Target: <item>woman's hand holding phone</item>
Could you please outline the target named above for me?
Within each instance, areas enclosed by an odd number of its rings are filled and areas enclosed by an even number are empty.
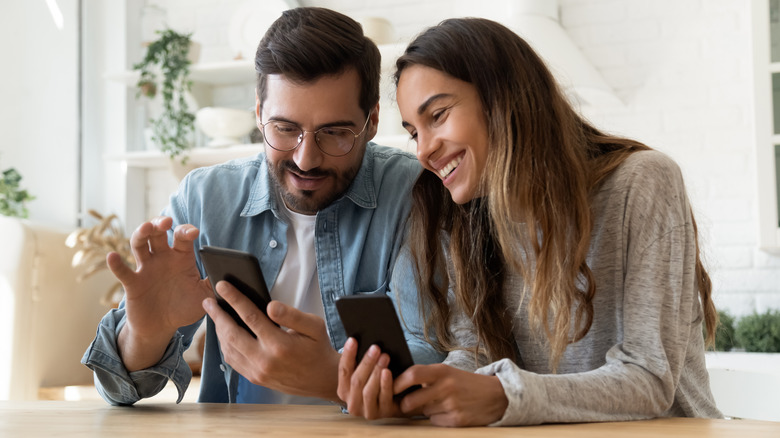
[[[380,418],[404,416],[396,399],[393,389],[393,378],[392,373],[388,367],[390,359],[389,355],[380,351],[379,347],[373,345],[367,350],[359,364],[356,364],[358,348],[358,342],[353,338],[349,338],[344,346],[339,364],[338,379],[338,396],[347,404],[347,409],[351,415],[362,416],[370,420]]]

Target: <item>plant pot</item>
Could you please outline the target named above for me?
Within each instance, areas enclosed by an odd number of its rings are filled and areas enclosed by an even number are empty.
[[[706,359],[710,379],[710,386],[717,405],[723,414],[729,417],[773,421],[780,421],[780,353],[713,352],[706,352]]]

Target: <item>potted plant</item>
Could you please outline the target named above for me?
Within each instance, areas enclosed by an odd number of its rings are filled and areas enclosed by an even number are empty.
[[[20,187],[21,175],[15,168],[11,167],[3,171],[0,180],[0,214],[13,217],[27,218],[29,213],[26,206],[27,202],[36,199],[28,193],[28,192]]]
[[[137,265],[131,249],[129,238],[125,237],[118,217],[114,214],[104,216],[94,210],[89,209],[87,213],[99,222],[90,228],[79,228],[70,233],[65,241],[65,245],[78,251],[73,255],[72,264],[73,268],[83,267],[83,272],[77,276],[77,281],[81,282],[98,272],[108,268],[106,260],[107,253],[114,252],[119,254],[124,262],[133,270]],[[101,303],[110,307],[116,307],[122,299],[123,289],[120,282],[116,281],[106,292],[101,299]]]
[[[150,120],[153,135],[152,140],[158,144],[162,152],[173,158],[191,149],[190,135],[194,132],[194,115],[189,109],[185,96],[191,89],[192,84],[189,78],[191,61],[189,56],[191,45],[191,34],[182,34],[170,29],[156,32],[160,37],[149,44],[143,60],[132,67],[141,73],[137,85],[139,94],[151,99],[161,92],[163,110],[160,116]],[[186,162],[186,157],[182,157],[182,163]],[[162,76],[158,83],[158,73]]]
[[[769,310],[760,314],[755,312],[735,319],[725,312],[719,312],[720,322],[716,335],[715,351],[707,352],[706,359],[712,393],[718,406],[725,416],[776,421],[780,421],[780,361],[780,311]]]

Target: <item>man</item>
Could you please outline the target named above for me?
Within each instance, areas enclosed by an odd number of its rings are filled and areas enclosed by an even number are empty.
[[[206,310],[206,337],[199,402],[316,403],[336,401],[338,351],[347,341],[333,302],[340,296],[361,293],[388,293],[402,309],[410,348],[417,362],[439,361],[442,357],[415,335],[421,331],[412,277],[406,268],[396,267],[408,206],[411,186],[421,170],[414,156],[367,142],[377,134],[380,60],[378,48],[364,36],[359,24],[344,15],[322,8],[300,8],[287,11],[272,25],[260,43],[256,57],[258,80],[256,98],[257,121],[265,136],[265,154],[193,171],[184,179],[162,216],[138,227],[130,238],[138,268],[133,272],[113,253],[107,259],[110,268],[125,286],[125,300],[102,319],[96,337],[81,361],[94,370],[97,389],[111,404],[130,404],[159,392],[170,378],[177,385],[180,401],[192,375],[182,356]],[[267,307],[268,317],[228,283],[220,282],[216,288],[253,331],[256,338],[239,326],[216,303],[195,251],[205,245],[233,248],[257,255],[274,300]]]

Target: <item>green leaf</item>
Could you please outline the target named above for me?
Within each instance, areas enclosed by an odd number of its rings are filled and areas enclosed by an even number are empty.
[[[187,56],[189,52],[191,34],[181,34],[169,29],[156,32],[161,36],[149,45],[143,60],[133,66],[134,70],[139,70],[141,74],[137,86],[139,90],[137,95],[154,96],[157,92],[161,93],[164,111],[159,118],[150,121],[154,141],[159,144],[161,151],[173,158],[190,149],[193,145],[188,141],[190,134],[194,132],[194,123],[195,115],[191,113],[184,97],[191,89],[191,83],[188,79],[190,62]],[[158,71],[162,77],[160,82],[157,78]],[[154,94],[149,92],[154,85]],[[186,156],[182,161],[186,161]]]
[[[22,177],[20,173],[14,168],[8,168],[2,172],[2,179],[0,179],[0,214],[8,216],[27,218],[29,214],[25,203],[36,199],[25,190],[20,188],[20,184]]]

